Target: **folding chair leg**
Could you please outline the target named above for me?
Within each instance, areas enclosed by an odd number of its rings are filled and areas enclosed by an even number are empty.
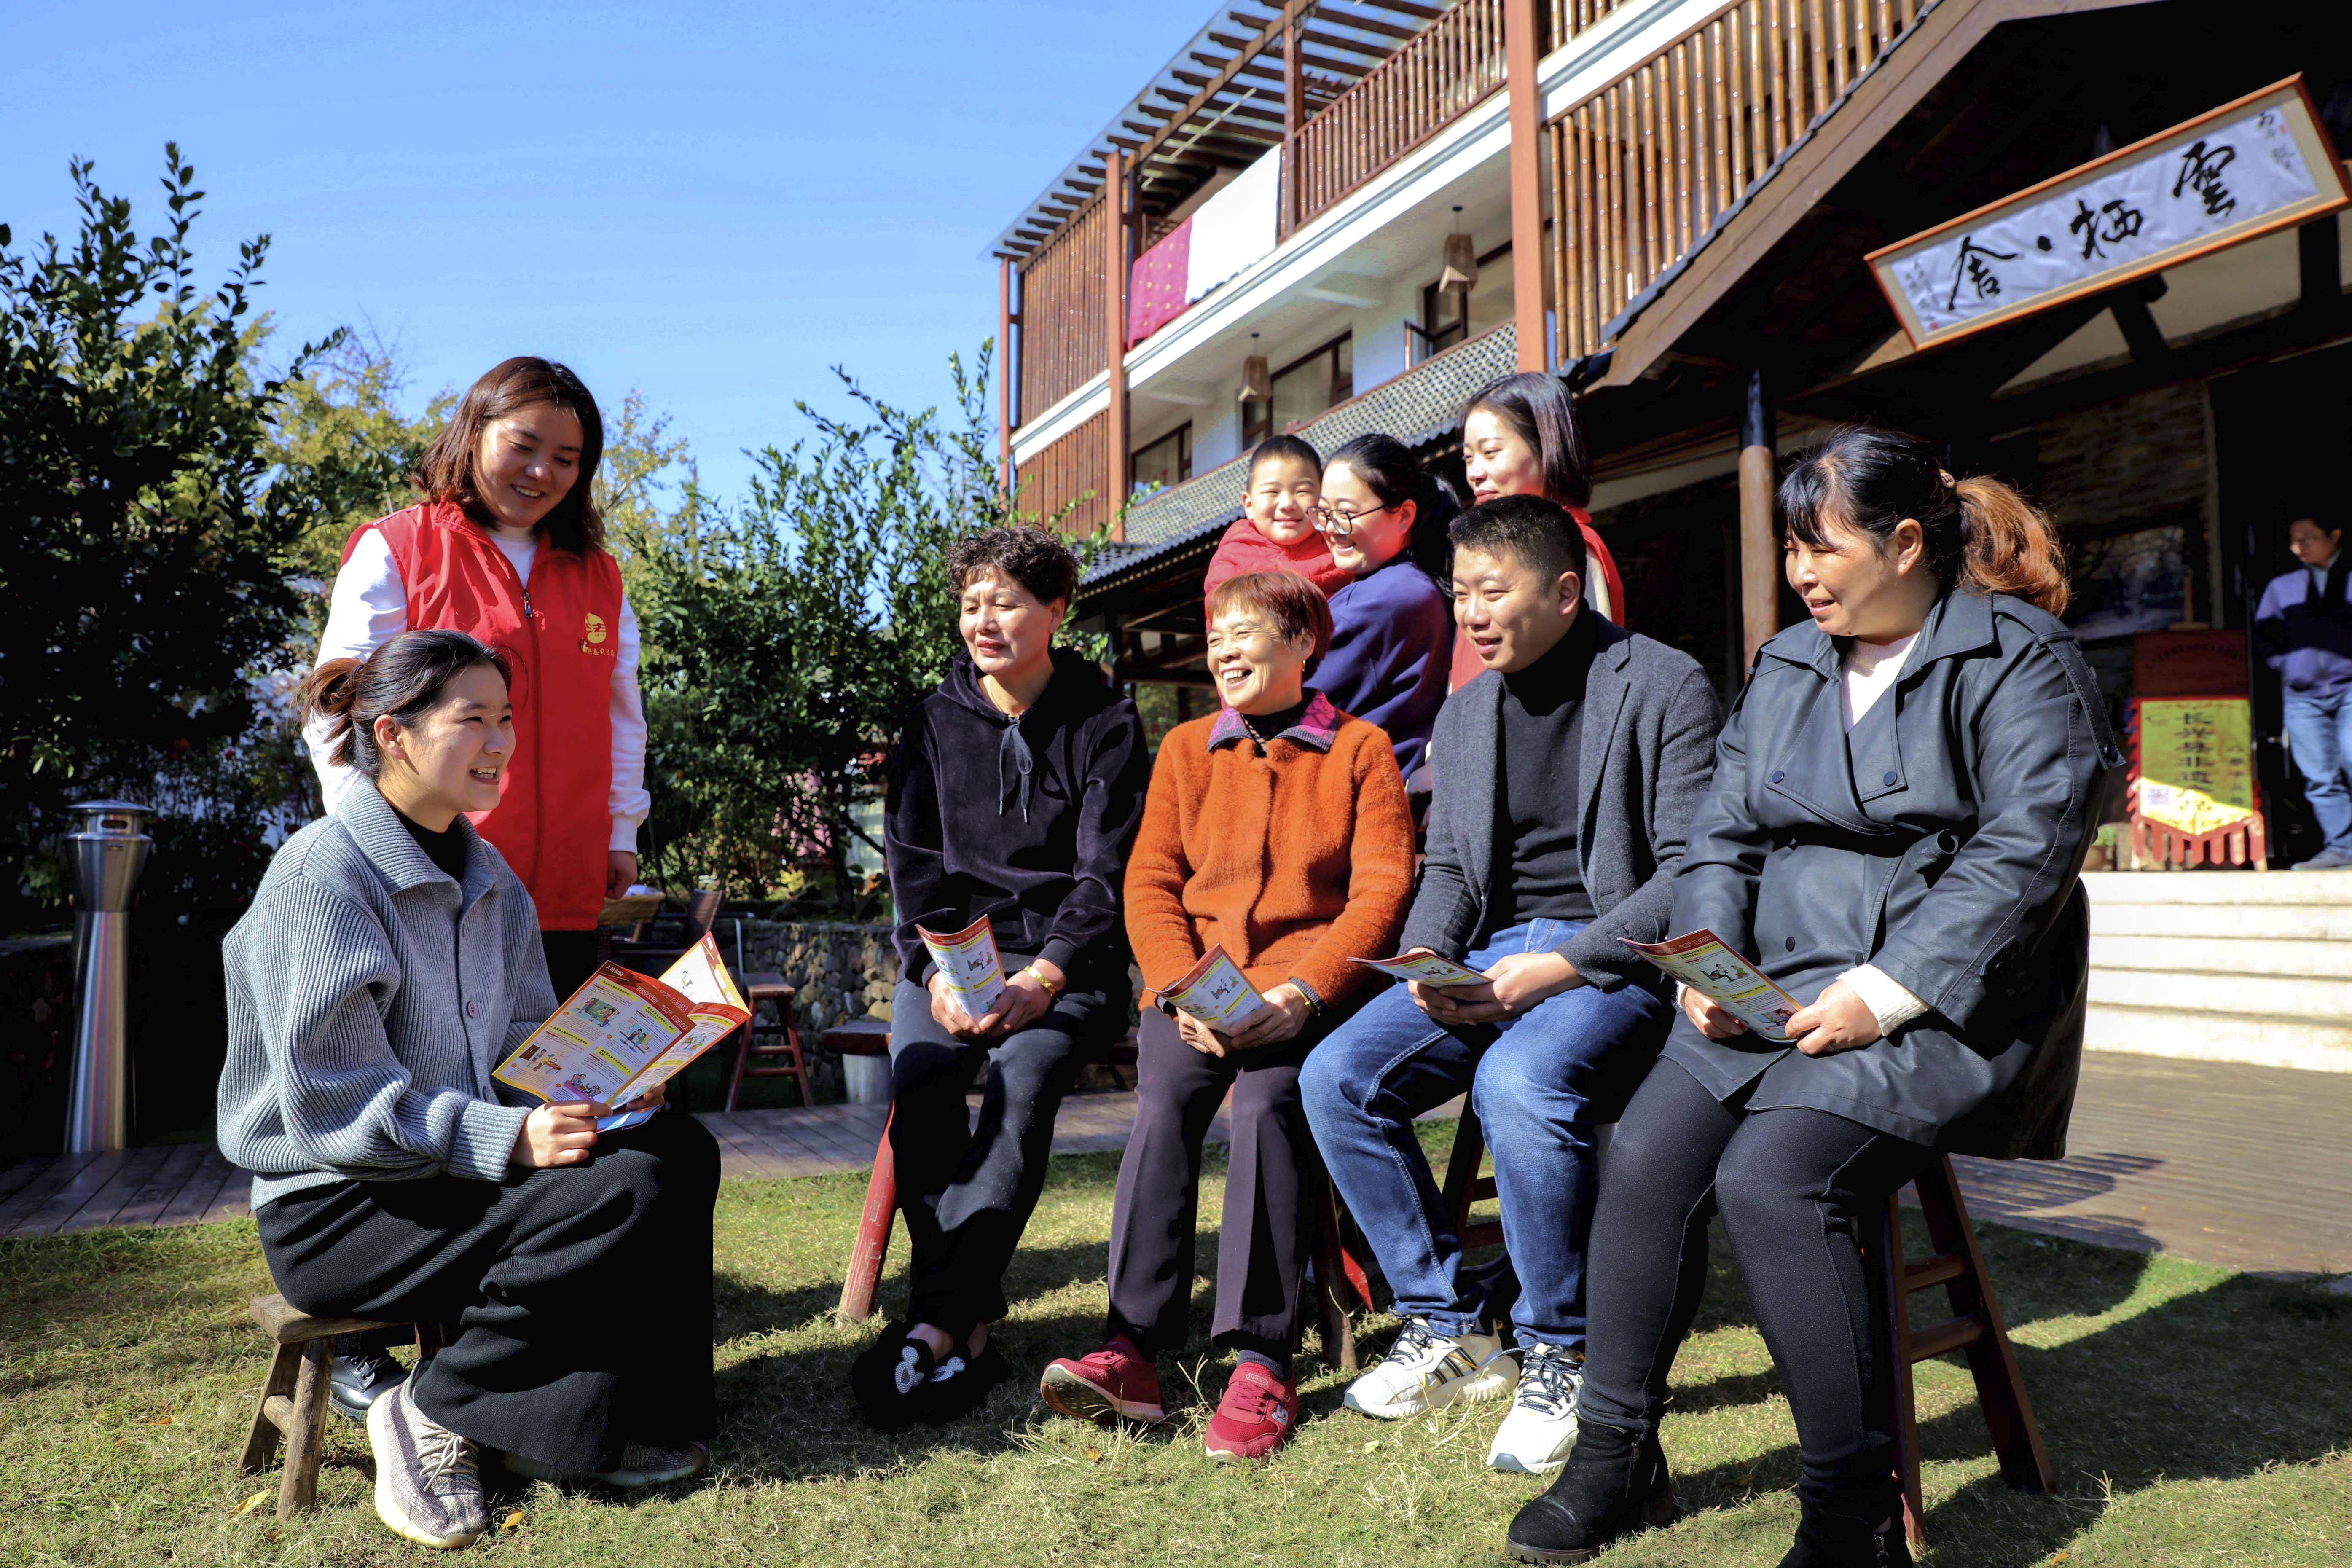
[[[1905,1248],[1899,1190],[1887,1203],[1885,1242],[1878,1249],[1878,1283],[1885,1301],[1895,1396],[1895,1438],[1905,1533],[1914,1556],[1925,1551],[1924,1502],[1917,1437],[1915,1379],[1908,1349],[1910,1343],[1908,1293],[1905,1287]]]
[[[858,1233],[852,1251],[838,1309],[842,1316],[857,1321],[870,1318],[887,1254],[896,1207],[895,1162],[889,1129],[896,1111],[893,1106],[877,1147]]]

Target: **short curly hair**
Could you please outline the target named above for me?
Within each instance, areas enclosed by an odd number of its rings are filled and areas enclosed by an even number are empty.
[[[953,587],[960,595],[976,577],[1000,576],[1018,584],[1041,603],[1067,602],[1076,595],[1079,566],[1076,554],[1055,533],[1034,526],[999,526],[955,541],[947,552],[947,565]]]

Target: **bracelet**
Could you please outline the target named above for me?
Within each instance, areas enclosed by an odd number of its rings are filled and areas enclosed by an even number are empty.
[[[1066,985],[1066,982],[1058,984],[1049,979],[1034,962],[1024,967],[1021,973],[1034,980],[1044,989],[1050,998]]]

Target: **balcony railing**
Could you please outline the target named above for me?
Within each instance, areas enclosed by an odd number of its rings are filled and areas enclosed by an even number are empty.
[[[1106,369],[1107,331],[1105,204],[1099,194],[1083,206],[1021,267],[1020,423],[1030,422]]]
[[[1608,324],[1637,296],[1705,237],[1714,222],[1937,0],[1741,0],[1550,123],[1549,133],[1558,223],[1553,253],[1559,357],[1563,362],[1605,348]]]
[[[1504,0],[1463,0],[1300,127],[1296,166],[1297,222],[1303,224],[1350,193],[1505,85]],[[1575,6],[1580,0],[1551,0],[1554,6]]]

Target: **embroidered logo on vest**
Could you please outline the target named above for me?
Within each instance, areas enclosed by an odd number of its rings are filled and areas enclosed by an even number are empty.
[[[580,645],[581,652],[616,658],[617,650],[604,647],[609,634],[606,621],[593,610],[584,613],[584,636]]]

